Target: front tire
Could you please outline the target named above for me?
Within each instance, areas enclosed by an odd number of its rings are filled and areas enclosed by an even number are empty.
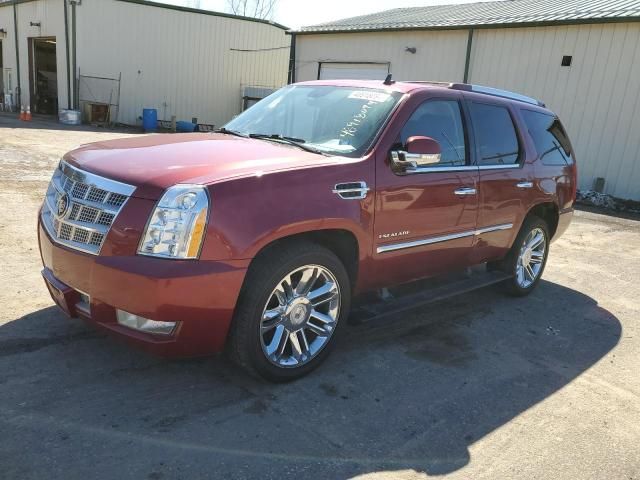
[[[250,373],[275,382],[290,381],[305,375],[320,365],[328,355],[334,343],[339,326],[346,322],[350,307],[351,289],[348,275],[344,266],[333,252],[317,244],[306,242],[299,242],[271,249],[255,260],[249,272],[238,301],[230,338],[229,351],[233,360]]]
[[[501,263],[500,268],[513,276],[503,284],[507,293],[514,296],[522,296],[527,295],[533,291],[539,282],[547,262],[549,250],[549,235],[547,222],[537,217],[533,216],[526,219],[509,253]]]

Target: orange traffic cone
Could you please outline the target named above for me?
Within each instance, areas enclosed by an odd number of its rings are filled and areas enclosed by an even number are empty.
[[[27,110],[25,116],[25,121],[29,122],[32,121],[32,116],[30,108],[30,106],[27,106]]]
[[[21,108],[19,119],[24,122],[26,113],[25,110],[24,105],[22,105]]]

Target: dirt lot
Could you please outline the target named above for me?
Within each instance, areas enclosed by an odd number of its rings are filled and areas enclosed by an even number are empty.
[[[48,179],[61,154],[78,144],[125,135],[106,131],[52,129],[55,125],[36,122],[29,128],[0,115],[0,305],[0,477],[8,479],[73,479],[320,478],[412,479],[441,474],[451,478],[489,478],[640,479],[640,222],[580,212],[566,235],[553,245],[549,264],[538,290],[526,299],[510,299],[490,288],[443,302],[383,324],[349,327],[330,359],[318,372],[296,383],[276,387],[250,380],[221,358],[175,362],[150,357],[94,332],[80,322],[68,320],[53,306],[40,277],[40,263],[36,241],[36,216]]]

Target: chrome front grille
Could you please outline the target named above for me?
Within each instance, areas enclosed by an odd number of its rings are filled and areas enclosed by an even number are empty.
[[[92,254],[99,254],[105,239],[118,214],[135,189],[135,187],[80,170],[62,161],[54,173],[48,189],[42,211],[42,222],[53,240],[66,246]]]

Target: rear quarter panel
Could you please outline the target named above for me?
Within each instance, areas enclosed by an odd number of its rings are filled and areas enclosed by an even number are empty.
[[[572,163],[565,165],[553,165],[545,164],[540,158],[541,152],[537,152],[533,140],[528,132],[521,111],[519,123],[526,134],[527,147],[532,153],[532,162],[534,169],[535,187],[532,191],[531,208],[542,203],[554,203],[557,207],[560,215],[572,212],[575,202],[577,187],[577,170],[575,154],[572,148]],[[542,107],[529,106],[525,109],[539,112],[548,115],[555,115],[552,111]]]

